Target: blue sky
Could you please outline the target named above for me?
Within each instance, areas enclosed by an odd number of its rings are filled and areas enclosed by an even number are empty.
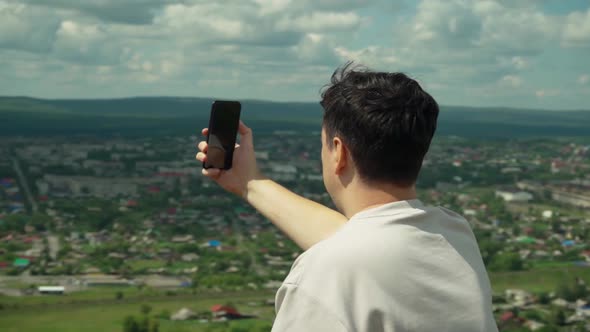
[[[327,83],[333,69],[351,59],[375,70],[402,71],[416,78],[443,105],[501,106],[551,109],[590,109],[590,0],[447,0],[396,1],[392,0],[228,0],[224,1],[182,0],[0,0],[0,90],[3,95],[23,95],[47,98],[100,98],[161,95],[290,101],[317,101],[321,87]]]

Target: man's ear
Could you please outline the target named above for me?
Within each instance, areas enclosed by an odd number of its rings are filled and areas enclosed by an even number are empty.
[[[332,154],[334,163],[334,171],[336,175],[340,175],[345,170],[348,165],[348,156],[349,152],[346,146],[339,137],[334,137],[332,142],[333,150]]]

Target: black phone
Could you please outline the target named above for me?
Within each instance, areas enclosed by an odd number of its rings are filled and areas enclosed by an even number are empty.
[[[208,131],[207,142],[208,144],[206,161],[203,164],[203,168],[217,168],[227,170],[232,167],[233,154],[236,142],[240,116],[241,106],[240,102],[234,101],[223,101],[217,100],[212,103]]]

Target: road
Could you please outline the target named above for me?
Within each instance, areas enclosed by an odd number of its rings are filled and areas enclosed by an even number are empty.
[[[57,255],[60,249],[60,245],[58,237],[54,235],[50,235],[47,237],[49,249],[49,254],[52,259],[55,260],[57,259]]]
[[[32,194],[31,193],[28,183],[21,169],[17,159],[16,158],[12,158],[13,167],[15,171],[16,172],[22,187],[25,191],[25,195],[33,212],[37,212],[38,208],[37,204]]]
[[[15,296],[20,296],[22,295],[20,290],[28,285],[60,285],[66,287],[67,292],[81,291],[88,289],[87,283],[99,283],[104,284],[113,283],[119,281],[129,281],[118,276],[101,274],[95,275],[64,275],[48,276],[30,275],[30,273],[24,273],[19,276],[4,276],[0,275],[0,295]],[[189,279],[180,277],[153,275],[141,275],[134,278],[128,285],[143,283],[149,287],[160,288],[181,288]],[[121,286],[125,283],[118,283],[117,286]]]

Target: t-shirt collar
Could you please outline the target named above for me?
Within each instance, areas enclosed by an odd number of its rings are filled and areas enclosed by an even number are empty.
[[[388,203],[364,210],[357,213],[350,218],[349,221],[383,216],[396,215],[406,210],[411,209],[417,209],[421,210],[425,208],[423,204],[419,199],[412,199],[408,200],[404,200]]]

